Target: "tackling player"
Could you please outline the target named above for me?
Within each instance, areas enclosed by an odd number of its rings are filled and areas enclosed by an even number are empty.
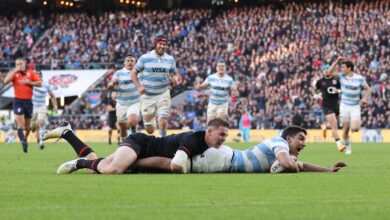
[[[61,165],[56,173],[70,173],[76,170],[86,168],[90,169],[98,173],[109,174],[118,174],[126,172],[128,168],[138,159],[153,157],[158,157],[173,158],[171,162],[165,165],[161,164],[156,166],[164,166],[160,168],[174,172],[181,173],[187,173],[187,161],[189,157],[202,153],[210,147],[219,147],[224,143],[228,134],[229,123],[222,119],[214,119],[208,123],[208,127],[206,131],[187,132],[175,134],[160,138],[140,133],[129,135],[121,144],[114,153],[105,158],[98,158],[91,148],[90,148],[74,135],[70,127],[69,123],[48,132],[44,135],[44,140],[55,138],[63,138],[70,143],[79,157],[85,157],[67,162]],[[152,163],[151,167],[155,167]]]
[[[318,80],[315,85],[315,90],[316,92],[320,91],[322,95],[322,99],[323,101],[322,105],[324,114],[325,114],[326,120],[329,124],[332,130],[332,135],[336,142],[337,148],[338,146],[339,151],[345,151],[345,146],[341,142],[340,137],[338,133],[338,121],[337,119],[339,115],[339,100],[340,84],[338,80],[332,77],[327,75]],[[325,133],[326,131],[326,122],[325,124]],[[326,137],[326,135],[323,136]]]
[[[140,57],[131,73],[131,77],[138,91],[141,95],[140,102],[141,111],[145,127],[148,134],[152,134],[154,132],[155,118],[157,113],[158,120],[159,136],[165,136],[168,125],[167,119],[169,115],[171,104],[171,100],[169,86],[170,83],[174,85],[179,81],[179,74],[176,68],[176,63],[174,58],[166,53],[168,47],[166,38],[162,36],[155,37],[155,49],[145,54]]]
[[[354,64],[350,61],[346,61],[344,57],[338,57],[337,59],[325,73],[325,76],[330,76],[334,78],[339,79],[341,87],[340,117],[343,127],[343,137],[345,145],[345,154],[351,154],[352,152],[349,139],[349,132],[350,128],[353,132],[358,132],[360,128],[361,124],[361,107],[367,103],[370,92],[370,88],[367,83],[364,77],[353,72],[354,68]],[[341,62],[341,73],[334,73],[335,67]],[[364,89],[365,92],[362,99],[361,94]]]
[[[201,90],[205,89],[210,86],[210,92],[209,103],[207,109],[207,122],[215,118],[220,118],[227,119],[228,109],[229,91],[233,97],[237,97],[239,94],[235,84],[233,80],[230,76],[226,74],[226,65],[223,60],[219,60],[217,64],[217,72],[207,77],[203,83],[199,84],[195,84],[194,89]]]
[[[13,110],[15,115],[15,119],[17,127],[17,133],[20,140],[22,144],[23,152],[28,153],[28,145],[27,140],[23,131],[29,129],[30,124],[32,116],[33,107],[32,100],[33,91],[33,87],[40,87],[42,83],[40,78],[36,72],[32,70],[26,70],[26,60],[23,58],[17,58],[15,61],[15,68],[8,72],[8,73],[4,79],[5,84],[12,82],[14,87],[14,95]]]

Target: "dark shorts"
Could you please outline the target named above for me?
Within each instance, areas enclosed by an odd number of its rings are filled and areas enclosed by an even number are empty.
[[[14,114],[19,115],[24,115],[25,118],[30,119],[32,118],[33,108],[32,100],[28,100],[14,99],[13,104],[13,110]]]
[[[108,124],[111,129],[117,129],[116,122],[117,120],[116,115],[109,114],[108,120]]]
[[[339,104],[335,104],[333,105],[324,105],[323,107],[323,111],[325,115],[326,115],[330,114],[335,113],[336,116],[339,116]]]
[[[149,157],[156,156],[155,150],[151,148],[152,144],[152,137],[142,133],[136,133],[130,135],[124,139],[120,146],[125,146],[129,147],[133,149],[137,155],[137,158],[140,159]]]

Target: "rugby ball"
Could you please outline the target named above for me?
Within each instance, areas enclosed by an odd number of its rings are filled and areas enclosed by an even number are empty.
[[[284,169],[281,163],[276,159],[271,163],[270,169],[270,173],[280,173],[284,172]],[[295,156],[291,155],[290,154],[291,159],[294,159],[292,160],[297,161],[297,158]]]
[[[271,163],[270,169],[270,173],[281,173],[285,170],[284,169],[281,163],[276,159]]]

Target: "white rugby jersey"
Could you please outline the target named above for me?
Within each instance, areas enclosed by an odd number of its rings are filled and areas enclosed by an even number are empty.
[[[341,91],[341,103],[352,106],[354,105],[358,105],[360,100],[362,90],[367,83],[364,77],[360,75],[354,73],[352,77],[347,76],[343,73],[339,73],[338,75],[340,79]]]
[[[176,63],[173,57],[165,53],[160,57],[156,54],[155,50],[153,50],[141,56],[136,63],[135,67],[140,73],[141,71],[140,78],[140,82],[147,90],[145,94],[153,96],[161,94],[168,90],[169,86],[169,73],[173,73],[176,72]]]

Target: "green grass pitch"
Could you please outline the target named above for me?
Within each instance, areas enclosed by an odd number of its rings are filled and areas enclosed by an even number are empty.
[[[54,173],[61,163],[76,158],[72,148],[65,143],[48,144],[43,151],[38,150],[35,143],[31,143],[28,155],[22,152],[20,144],[7,145],[1,142],[0,149],[0,219],[375,219],[388,219],[390,211],[390,144],[353,144],[353,154],[348,156],[337,152],[335,144],[310,144],[300,155],[300,160],[329,166],[338,161],[345,161],[350,165],[337,173],[262,174],[192,174],[184,175],[162,174],[112,175],[89,174],[83,171],[68,175],[58,175]],[[101,156],[105,156],[114,151],[115,147],[100,143],[89,145]],[[230,147],[245,148],[253,145],[232,143]]]

